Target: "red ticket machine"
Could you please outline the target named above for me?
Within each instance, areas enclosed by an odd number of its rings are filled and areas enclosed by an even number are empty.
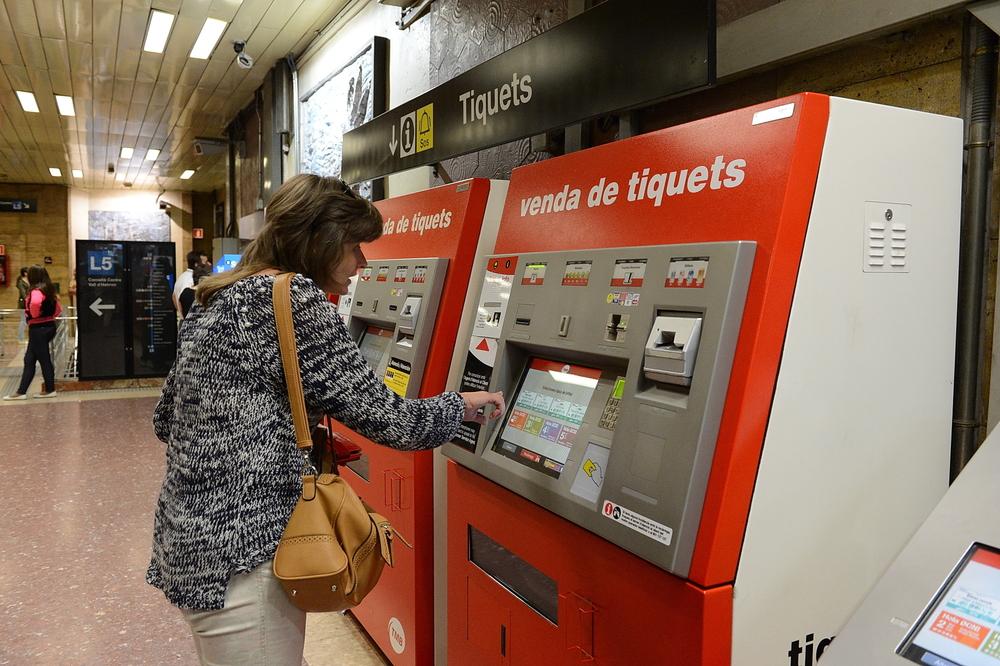
[[[484,383],[507,394],[505,418],[481,428],[466,428],[443,449],[448,461],[448,656],[450,664],[654,664],[688,666],[812,666],[866,592],[948,487],[962,155],[960,120],[807,93],[522,167],[512,177],[495,248],[478,298],[466,308],[473,333],[460,342],[449,385],[458,388]]]
[[[392,390],[407,398],[428,397],[444,391],[451,357],[470,286],[482,280],[482,256],[492,250],[507,182],[473,179],[375,203],[385,221],[383,237],[363,247],[369,264],[353,281],[349,293],[340,298],[338,308],[367,362]],[[386,569],[378,586],[353,613],[384,652],[396,665],[429,664],[433,662],[433,452],[404,452],[377,445],[337,421],[330,422],[339,452],[360,449],[360,456],[342,466],[342,474],[364,500],[388,518],[407,543],[395,542],[395,567]]]

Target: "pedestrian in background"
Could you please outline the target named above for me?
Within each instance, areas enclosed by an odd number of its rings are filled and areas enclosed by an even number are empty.
[[[211,275],[212,271],[211,266],[206,264],[198,264],[193,269],[193,285],[183,290],[178,298],[179,304],[181,309],[182,317],[186,317],[194,302],[196,291],[196,287],[203,278]]]
[[[179,314],[181,310],[179,299],[184,290],[193,286],[193,270],[200,265],[208,265],[208,257],[204,253],[194,250],[186,254],[187,269],[178,276],[173,291],[173,301],[175,309]]]
[[[38,265],[34,265],[27,271],[27,279],[30,284],[30,289],[25,300],[25,315],[28,325],[28,345],[24,359],[24,367],[19,388],[16,393],[4,397],[4,400],[27,400],[27,392],[34,377],[36,361],[41,365],[44,382],[44,391],[37,395],[42,398],[53,397],[56,393],[54,383],[54,368],[49,347],[55,336],[57,325],[56,319],[61,313],[61,307],[54,286],[46,269]]]
[[[24,314],[25,305],[27,296],[30,290],[30,284],[28,280],[28,267],[21,267],[16,283],[18,291],[18,309],[20,312],[18,316],[19,319],[17,337],[18,342],[26,342],[25,334],[27,326]]]

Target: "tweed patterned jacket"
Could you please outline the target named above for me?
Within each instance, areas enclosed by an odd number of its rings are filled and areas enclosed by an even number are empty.
[[[152,554],[146,581],[162,590],[171,602],[181,608],[222,609],[229,576],[250,571],[273,558],[282,533],[301,491],[302,458],[296,449],[293,425],[281,363],[271,296],[274,277],[257,275],[240,281],[216,295],[207,307],[194,306],[180,329],[176,361],[166,381],[153,418],[155,433],[166,445],[166,471],[155,515]],[[333,306],[311,279],[298,275],[292,281],[292,310],[306,403],[313,423],[327,413],[374,441],[403,450],[427,450],[452,439],[464,413],[463,399],[455,392],[424,400],[404,400],[388,389],[366,364]]]

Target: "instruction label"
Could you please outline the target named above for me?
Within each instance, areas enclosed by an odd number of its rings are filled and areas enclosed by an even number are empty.
[[[395,271],[394,282],[397,283],[401,283],[406,281],[408,269],[408,266],[398,266]]]
[[[405,397],[411,373],[412,366],[409,362],[391,356],[384,377],[384,383],[394,392],[401,397]]]
[[[693,257],[691,258],[672,258],[669,265],[667,277],[664,286],[670,288],[704,288],[709,261],[709,257]]]
[[[365,267],[360,275],[361,281],[370,281],[371,277],[373,273],[373,267]]]
[[[495,339],[499,338],[507,308],[517,264],[518,256],[489,259],[482,289],[480,295],[477,311],[477,316],[473,332],[474,336],[486,337]]]
[[[612,287],[632,287],[637,288],[643,285],[647,261],[646,259],[621,259],[615,261],[615,266],[611,284]]]
[[[521,282],[522,285],[543,285],[546,271],[546,263],[541,263],[530,263],[526,265]]]
[[[415,284],[425,283],[428,270],[427,266],[419,265],[415,266],[412,281]]]
[[[592,267],[592,261],[575,261],[573,262],[567,262],[562,282],[562,286],[588,286]]]
[[[385,282],[388,280],[389,268],[388,266],[382,266],[378,268],[376,282]]]
[[[672,539],[672,532],[671,528],[610,501],[606,500],[602,508],[602,514],[606,517],[665,545],[669,546]]]

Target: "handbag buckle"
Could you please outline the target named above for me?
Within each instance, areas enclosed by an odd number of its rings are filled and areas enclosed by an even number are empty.
[[[310,455],[311,447],[307,448],[299,449],[302,456],[302,475],[305,476],[310,475],[315,476],[319,475],[318,471],[312,461]]]

